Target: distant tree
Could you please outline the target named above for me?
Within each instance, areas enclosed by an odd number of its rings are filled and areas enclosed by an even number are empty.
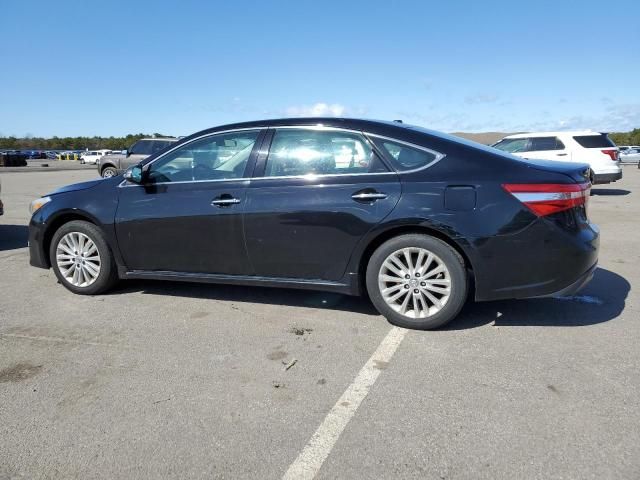
[[[67,150],[102,149],[121,150],[129,148],[133,143],[142,138],[156,136],[167,136],[157,133],[152,135],[141,133],[129,134],[123,137],[102,137],[98,136],[88,137],[59,137],[55,136],[51,138],[34,137],[30,135],[21,138],[0,136],[0,149],[35,150]]]

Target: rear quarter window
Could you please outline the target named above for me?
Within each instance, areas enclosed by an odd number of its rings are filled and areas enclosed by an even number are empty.
[[[610,140],[606,134],[597,134],[595,135],[590,135],[574,136],[573,139],[580,145],[585,148],[608,148],[615,147],[615,144]]]
[[[434,151],[426,150],[391,140],[376,138],[374,136],[373,140],[376,145],[385,155],[397,171],[407,171],[427,167],[443,157],[444,155]]]

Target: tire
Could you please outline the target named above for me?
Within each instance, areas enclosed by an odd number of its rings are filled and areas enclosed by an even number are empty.
[[[417,234],[407,234],[390,239],[375,250],[368,262],[366,277],[367,292],[374,306],[392,324],[406,328],[424,330],[434,329],[444,325],[455,318],[465,303],[468,291],[468,281],[464,260],[457,251],[441,240],[427,235]],[[404,254],[408,252],[411,263],[411,268]],[[394,300],[395,295],[400,297]]]
[[[113,167],[106,167],[101,171],[101,176],[104,178],[110,178],[116,176],[117,176],[117,170]]]
[[[58,229],[53,236],[49,250],[50,261],[55,274],[61,284],[74,293],[88,295],[100,294],[110,289],[118,280],[117,269],[113,255],[102,233],[98,227],[86,221],[75,220],[65,224]],[[85,255],[75,255],[73,245],[85,246]],[[75,284],[74,269],[80,270]],[[90,247],[91,243],[96,248]]]

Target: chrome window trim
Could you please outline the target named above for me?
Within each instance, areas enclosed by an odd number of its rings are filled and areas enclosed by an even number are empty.
[[[435,159],[427,164],[420,167],[414,169],[397,171],[396,173],[401,174],[405,174],[417,172],[428,168],[434,165],[446,157],[446,154],[418,145],[391,137],[387,137],[382,135],[365,133],[365,135],[400,144],[435,155]]]
[[[152,185],[175,185],[189,183],[212,183],[245,181],[250,182],[254,180],[278,180],[287,179],[314,180],[319,178],[334,177],[369,176],[374,175],[398,175],[398,173],[394,171],[387,171],[389,172],[355,173],[321,174],[315,175],[314,174],[290,176],[272,176],[248,177],[225,179],[199,180],[168,182],[162,182],[151,184]],[[143,187],[145,186],[124,180],[117,186],[122,188],[133,187]]]
[[[431,149],[395,138],[371,133],[365,131],[339,127],[319,125],[294,125],[270,126],[230,129],[204,134],[193,139],[189,142],[175,147],[148,163],[145,167],[156,162],[180,147],[210,136],[237,132],[257,130],[300,129],[327,131],[341,131],[363,135],[368,142],[372,143],[368,137],[372,137],[390,141],[433,154],[436,158],[428,164],[411,170],[380,172],[346,173],[325,174],[313,175],[279,176],[246,177],[226,179],[179,181],[175,182],[159,182],[152,185],[173,185],[189,183],[215,183],[275,179],[273,180],[294,179],[313,179],[329,177],[335,177],[375,175],[400,175],[414,173],[429,168],[443,159],[447,155]],[[119,188],[130,187],[143,187],[145,186],[123,180],[118,186]]]

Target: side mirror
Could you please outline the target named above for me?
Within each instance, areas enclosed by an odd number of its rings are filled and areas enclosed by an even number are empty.
[[[125,155],[125,157],[129,157],[130,155],[130,151],[128,149],[124,149],[122,152],[123,155]]]
[[[142,167],[138,166],[133,166],[126,170],[123,176],[127,181],[138,184],[142,184],[143,174]]]

